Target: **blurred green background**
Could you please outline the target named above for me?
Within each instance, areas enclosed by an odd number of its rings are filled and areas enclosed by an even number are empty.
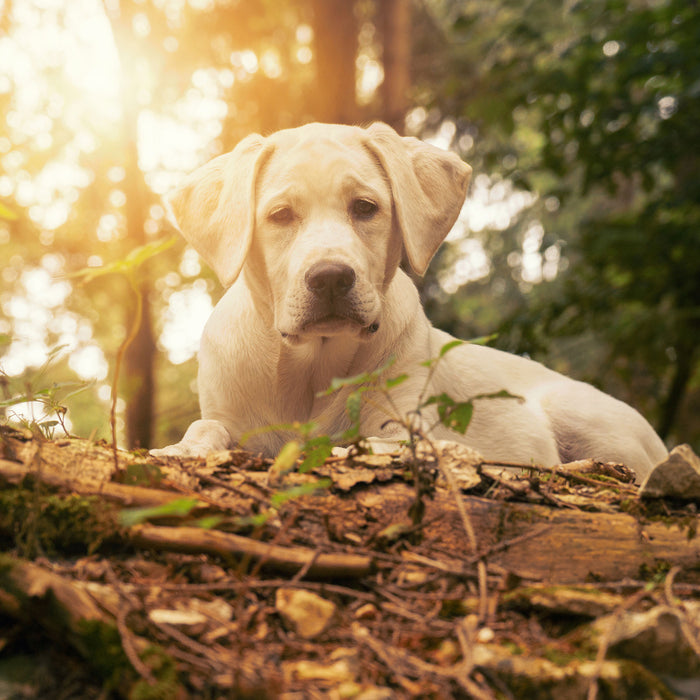
[[[700,11],[689,0],[517,0],[0,0],[0,420],[41,419],[42,411],[67,406],[66,427],[79,436],[108,437],[111,385],[117,351],[136,316],[137,291],[144,303],[141,324],[120,371],[118,423],[122,444],[149,446],[174,442],[197,415],[195,354],[202,325],[222,291],[211,272],[181,240],[137,265],[124,262],[132,251],[174,235],[159,200],[185,174],[254,131],[264,133],[314,120],[355,123],[384,119],[398,130],[455,150],[475,168],[471,194],[462,215],[419,287],[432,322],[464,338],[499,333],[494,345],[538,359],[574,377],[587,380],[639,408],[670,445],[687,441],[700,451]],[[74,276],[87,267],[95,277]]]

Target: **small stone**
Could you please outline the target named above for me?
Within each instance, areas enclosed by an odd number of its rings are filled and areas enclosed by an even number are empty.
[[[346,659],[342,659],[330,664],[325,664],[313,661],[304,660],[300,661],[288,662],[283,664],[283,674],[291,681],[321,681],[332,684],[337,684],[355,681],[355,675]]]
[[[203,614],[193,611],[165,609],[154,609],[148,612],[149,619],[156,624],[166,624],[178,627],[187,627],[189,628],[207,623],[207,619]]]
[[[495,637],[495,633],[491,628],[487,627],[483,627],[477,632],[476,639],[477,643],[485,644],[489,643],[493,641]]]
[[[327,629],[336,610],[335,604],[311,592],[299,589],[287,588],[281,588],[277,590],[275,607],[279,613],[293,628],[302,638],[311,639],[321,634]]]
[[[211,600],[191,599],[190,604],[191,610],[202,614],[209,618],[221,622],[229,622],[233,617],[233,607],[227,602],[221,598],[217,597]]]
[[[361,606],[355,611],[354,616],[357,620],[370,619],[374,619],[377,617],[378,611],[375,605],[371,603],[366,604]]]
[[[640,498],[671,498],[691,501],[700,499],[700,459],[686,443],[678,446],[672,450],[667,459],[657,465],[647,477],[640,488]]]

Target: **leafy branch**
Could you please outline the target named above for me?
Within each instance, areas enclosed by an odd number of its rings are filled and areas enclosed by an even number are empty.
[[[127,280],[135,296],[136,306],[133,318],[124,339],[117,350],[111,393],[110,421],[115,468],[119,472],[117,453],[116,417],[117,392],[122,362],[126,351],[136,336],[141,325],[143,314],[143,298],[137,282],[136,271],[143,264],[160,253],[168,249],[176,242],[177,238],[173,236],[166,239],[149,243],[134,249],[124,258],[98,268],[86,268],[68,276],[79,279],[84,283],[88,283],[98,278],[111,274],[122,274]]]

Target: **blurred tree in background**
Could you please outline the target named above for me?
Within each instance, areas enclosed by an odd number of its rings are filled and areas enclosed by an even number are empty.
[[[678,0],[628,2],[604,0],[558,4],[543,0],[532,0],[525,9],[517,2],[443,4],[443,26],[451,41],[443,56],[445,71],[431,76],[427,104],[455,121],[457,139],[465,135],[477,167],[502,186],[523,188],[538,196],[534,203],[504,223],[501,236],[487,230],[482,238],[491,266],[491,272],[465,287],[450,306],[435,311],[448,324],[495,313],[501,329],[500,344],[510,350],[530,353],[600,386],[644,410],[665,439],[698,441],[700,310],[700,17],[696,4]],[[492,315],[466,331],[492,330]]]
[[[499,331],[497,345],[534,357],[594,383],[639,407],[671,441],[700,441],[698,359],[700,299],[698,128],[700,121],[700,17],[693,4],[682,0],[573,2],[496,0],[115,0],[0,0],[0,258],[3,262],[0,283],[0,388],[8,395],[27,392],[53,347],[67,345],[43,375],[52,382],[95,378],[95,385],[69,403],[74,432],[108,434],[108,372],[135,313],[136,298],[125,276],[107,274],[82,285],[67,274],[123,259],[135,248],[172,234],[158,199],[183,175],[253,131],[264,133],[314,120],[357,123],[378,119],[457,151],[476,168],[472,198],[421,288],[433,321],[465,338]],[[197,414],[194,355],[201,326],[222,290],[191,249],[180,243],[133,271],[145,306],[141,328],[128,353],[120,387],[124,443],[150,445],[174,440]]]

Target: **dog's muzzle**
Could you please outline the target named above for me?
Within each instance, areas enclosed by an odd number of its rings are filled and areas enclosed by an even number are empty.
[[[331,309],[337,306],[341,306],[346,303],[345,299],[355,285],[356,275],[352,268],[342,263],[332,262],[318,262],[309,268],[305,274],[305,283],[307,287],[315,296],[318,303]]]
[[[302,332],[307,331],[315,335],[336,334],[346,332],[352,328],[367,335],[372,335],[377,331],[379,324],[374,314],[368,319],[367,302],[360,290],[355,270],[345,262],[325,260],[314,263],[304,273],[303,283],[306,294],[305,313],[300,325]],[[288,338],[289,334],[282,332],[283,337]]]

